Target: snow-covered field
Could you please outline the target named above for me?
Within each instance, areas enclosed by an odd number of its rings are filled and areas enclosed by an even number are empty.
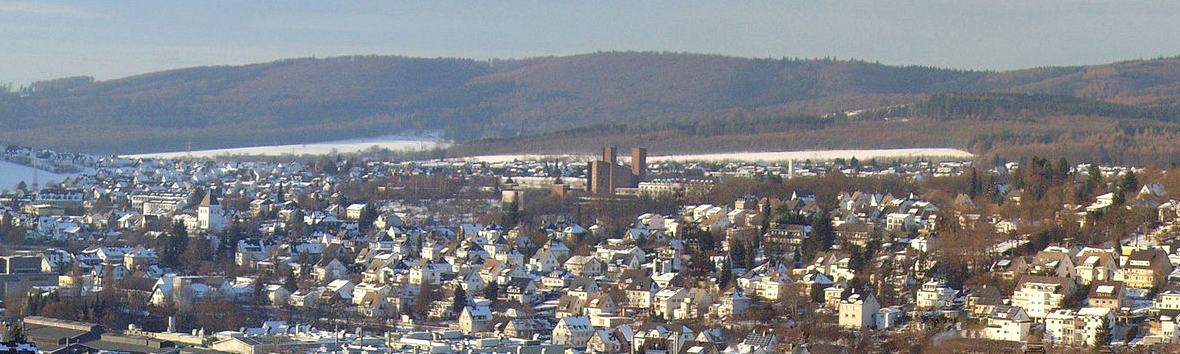
[[[560,159],[588,160],[594,157],[591,155],[553,154],[548,154],[544,155],[538,154],[507,154],[503,155],[487,155],[452,158],[448,158],[447,161],[468,161],[477,162],[498,163],[518,161],[534,161]]]
[[[861,160],[874,159],[893,159],[898,158],[907,159],[919,157],[938,158],[972,158],[972,154],[962,150],[946,148],[913,148],[911,149],[837,150],[800,151],[784,152],[751,152],[707,154],[672,155],[648,156],[648,162],[673,161],[702,161],[706,162],[729,161],[762,162],[770,162],[794,160],[798,161],[809,160],[816,161],[855,157]],[[529,160],[558,157],[569,158],[594,158],[590,155],[548,155],[522,154],[520,155],[491,155],[467,157],[454,159],[461,161],[480,161],[493,163]]]
[[[439,147],[446,147],[450,144],[425,137],[387,136],[375,138],[355,139],[305,144],[279,145],[235,148],[203,150],[187,152],[169,152],[138,154],[123,156],[130,158],[206,158],[222,156],[246,155],[255,156],[304,155],[318,155],[334,153],[349,153],[363,151],[374,147],[396,151],[401,150],[424,150]]]
[[[34,181],[34,174],[39,185],[43,186],[53,183],[60,182],[67,178],[72,178],[72,175],[57,174],[45,171],[35,171],[33,168],[5,161],[0,161],[0,190],[13,190],[18,183],[23,181],[31,187]]]
[[[794,161],[811,160],[816,161],[855,157],[860,160],[874,159],[883,159],[927,157],[932,158],[972,158],[972,154],[962,150],[946,148],[914,148],[912,149],[883,149],[861,150],[829,150],[807,151],[777,152],[756,152],[680,155],[649,156],[648,161],[705,161],[709,162],[726,161],[770,162],[796,160]]]

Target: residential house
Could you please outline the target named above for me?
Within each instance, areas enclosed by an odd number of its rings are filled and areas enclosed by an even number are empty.
[[[786,225],[778,225],[766,231],[764,237],[769,249],[781,249],[784,254],[789,254],[793,253],[801,248],[803,243],[811,232],[811,226],[800,225],[796,224],[788,224]]]
[[[589,278],[575,278],[570,279],[568,287],[565,290],[566,294],[585,299],[592,293],[598,293],[600,290],[598,283],[595,279]]]
[[[777,301],[786,297],[795,281],[789,277],[786,272],[782,272],[775,270],[761,276],[757,282],[753,284],[755,289],[755,295],[760,298],[769,301]]]
[[[991,311],[986,317],[986,327],[982,333],[982,337],[986,339],[1001,341],[1023,342],[1027,338],[1033,321],[1027,315],[1025,311],[1019,307],[1003,305],[993,306]]]
[[[580,276],[585,277],[602,275],[604,271],[604,264],[596,258],[589,256],[581,256],[580,255],[570,257],[564,264],[566,271],[576,276]]]
[[[865,223],[846,223],[836,227],[835,234],[838,239],[853,245],[864,247],[875,233],[875,227],[873,224]]]
[[[1075,278],[1078,274],[1072,257],[1068,249],[1057,247],[1050,247],[1037,253],[1030,265],[1030,274],[1066,278]]]
[[[235,254],[235,264],[241,267],[253,267],[254,263],[265,260],[267,257],[267,250],[265,245],[261,239],[242,239],[244,240],[239,240]]]
[[[392,288],[391,286],[372,283],[368,283],[362,282],[351,287],[351,297],[355,304],[359,305],[366,296],[371,293],[376,293],[380,297],[385,297],[391,292]]]
[[[1096,281],[1109,281],[1114,279],[1114,275],[1119,269],[1119,265],[1112,252],[1094,250],[1092,251],[1083,251],[1078,257],[1079,263],[1076,268],[1079,281],[1083,284],[1089,284]]]
[[[777,336],[774,332],[766,331],[756,331],[749,334],[738,343],[736,347],[736,353],[749,354],[765,354],[776,353],[775,349],[778,343]]]
[[[501,332],[506,336],[510,338],[527,339],[533,339],[539,335],[552,333],[553,325],[543,319],[527,318],[519,318],[517,319],[512,319],[505,323]]]
[[[920,309],[938,309],[949,306],[952,304],[958,292],[943,283],[936,281],[931,281],[923,284],[921,288],[916,293],[915,306]]]
[[[1075,291],[1076,285],[1071,279],[1045,276],[1026,275],[1021,277],[1011,298],[1011,305],[1021,307],[1029,317],[1037,321],[1043,320],[1053,310],[1059,308],[1064,298]]]
[[[508,297],[511,301],[515,301],[522,304],[531,304],[537,300],[537,287],[534,281],[529,278],[513,278],[506,284],[505,291]]]
[[[466,271],[466,273],[457,279],[460,285],[466,292],[471,293],[482,291],[487,285],[477,269],[471,269]]]
[[[154,250],[145,248],[141,246],[136,246],[135,248],[123,255],[123,264],[128,270],[135,271],[144,270],[159,263],[159,258],[157,254]]]
[[[1045,320],[1045,335],[1044,342],[1052,343],[1056,345],[1078,346],[1103,345],[1109,340],[1100,336],[1110,333],[1114,317],[1111,309],[1106,308],[1084,307],[1076,311],[1069,309],[1060,309],[1048,314]]]
[[[1141,345],[1152,346],[1158,344],[1168,344],[1177,341],[1180,337],[1180,331],[1177,331],[1178,324],[1177,319],[1167,315],[1162,315],[1156,320],[1150,320],[1147,325],[1148,331],[1142,338]]]
[[[437,263],[428,261],[424,261],[411,266],[409,273],[409,279],[412,284],[419,284],[428,283],[434,285],[438,285],[442,283],[443,275],[450,273],[450,266],[444,262]]]
[[[1107,308],[1116,311],[1120,310],[1124,306],[1125,286],[1122,282],[1110,281],[1095,281],[1090,286],[1090,290],[1087,296],[1087,302],[1089,307]]]
[[[154,287],[149,301],[152,305],[161,306],[171,305],[183,310],[187,310],[191,308],[201,300],[215,298],[224,296],[218,289],[229,287],[229,283],[222,277],[214,276],[205,277],[201,276],[179,276],[172,274],[159,278]]]
[[[899,231],[903,232],[918,229],[918,222],[914,215],[906,213],[890,213],[886,215],[885,231]]]
[[[1149,289],[1160,285],[1166,282],[1167,276],[1172,272],[1173,267],[1164,251],[1158,249],[1134,250],[1127,259],[1126,263],[1115,275],[1115,280],[1124,282],[1127,287],[1142,289]]]
[[[316,306],[318,300],[326,289],[325,287],[311,287],[313,288],[298,289],[289,296],[288,300],[288,304],[297,308],[310,308]]]
[[[747,312],[751,303],[751,299],[743,294],[743,292],[739,289],[735,288],[735,289],[724,294],[719,300],[718,308],[716,313],[718,317],[725,318],[735,315],[740,315]]]
[[[1167,290],[1157,295],[1153,302],[1153,309],[1162,315],[1170,316],[1176,319],[1180,314],[1180,293],[1171,290]]]
[[[840,302],[839,309],[839,318],[838,325],[842,328],[856,330],[866,329],[872,327],[875,323],[874,315],[879,312],[881,305],[871,293],[862,294],[853,294]]]
[[[589,317],[583,316],[571,316],[561,318],[557,323],[552,332],[552,344],[561,345],[567,348],[586,348],[588,343],[595,332],[594,328],[591,324]]]
[[[623,305],[628,308],[635,308],[646,309],[651,307],[654,295],[654,284],[650,276],[645,270],[629,270],[622,273],[617,284],[618,288],[624,291],[627,300]]]
[[[482,278],[485,284],[489,284],[493,282],[499,282],[498,277],[501,271],[506,268],[506,264],[496,259],[486,259],[480,267],[478,271],[479,276]]]
[[[394,313],[388,301],[387,297],[379,292],[367,292],[356,304],[357,310],[361,315],[372,318],[384,318]]]
[[[356,204],[352,204],[348,206],[345,210],[345,218],[351,220],[356,220],[360,219],[362,212],[366,205],[357,203]]]
[[[804,298],[813,298],[812,293],[820,292],[834,284],[831,278],[821,273],[811,272],[801,277],[797,284],[799,295]]]
[[[874,316],[875,323],[873,329],[881,330],[893,328],[899,325],[903,317],[907,312],[903,310],[901,306],[891,306],[887,307],[882,307]]]
[[[991,268],[992,272],[999,275],[1002,280],[1013,280],[1018,278],[1023,275],[1029,274],[1030,267],[1025,257],[1015,257],[1011,259],[1003,259],[996,261]]]
[[[651,309],[653,315],[665,318],[671,318],[672,312],[680,307],[680,303],[687,297],[689,292],[682,288],[664,288],[655,293],[653,297]]]
[[[487,301],[482,301],[473,306],[466,306],[459,317],[459,327],[460,331],[467,335],[487,331],[492,320],[492,314]]]
[[[539,286],[541,290],[551,292],[566,289],[570,280],[573,276],[568,273],[560,270],[555,270],[555,271],[548,273],[541,277]]]
[[[274,284],[265,286],[265,295],[270,305],[277,306],[288,303],[289,299],[292,294],[288,289],[280,285]]]
[[[540,250],[529,260],[529,267],[531,272],[544,274],[552,272],[561,265],[556,253],[548,250]]]
[[[695,335],[692,330],[683,325],[667,323],[647,323],[636,331],[632,340],[630,354],[672,354],[681,353],[682,349],[695,342]]]
[[[346,304],[350,306],[355,304],[352,303],[353,295],[356,285],[352,281],[345,279],[338,279],[328,283],[325,288],[320,297],[316,302],[319,306],[331,306],[338,305],[342,303]]]
[[[312,271],[315,278],[319,281],[330,281],[343,278],[347,273],[348,269],[337,257],[326,256],[316,263]]]
[[[588,295],[583,308],[585,314],[592,317],[610,315],[616,313],[617,307],[614,301],[609,294],[601,293],[597,293]]]
[[[981,318],[989,315],[995,307],[1002,304],[1003,298],[998,288],[994,286],[984,286],[971,288],[965,297],[964,309],[968,311],[974,317]]]
[[[623,342],[614,330],[604,329],[595,330],[593,337],[588,341],[586,353],[605,354],[613,354],[623,352]]]
[[[558,319],[565,317],[584,315],[584,308],[586,300],[587,299],[568,294],[567,294],[560,297],[554,311],[554,317]]]

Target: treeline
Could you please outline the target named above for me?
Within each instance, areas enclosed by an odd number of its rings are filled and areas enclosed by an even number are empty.
[[[1048,68],[996,73],[913,66],[898,67],[854,60],[757,59],[676,53],[608,52],[560,57],[482,61],[448,58],[432,59],[372,56],[285,60],[261,64],[180,69],[108,81],[77,77],[39,82],[27,88],[0,90],[0,123],[13,128],[0,132],[0,140],[24,145],[102,153],[150,152],[192,146],[197,149],[264,144],[295,144],[338,138],[372,137],[410,131],[442,131],[442,137],[455,141],[535,135],[581,127],[625,125],[662,130],[669,145],[682,137],[760,136],[743,140],[761,147],[783,147],[784,143],[765,143],[760,139],[797,139],[786,145],[822,148],[851,145],[839,137],[864,141],[887,140],[887,145],[859,147],[903,147],[906,134],[878,140],[876,131],[851,135],[841,131],[836,140],[818,140],[793,133],[844,128],[842,121],[814,119],[870,107],[896,107],[855,116],[857,120],[900,116],[896,106],[904,107],[906,116],[945,121],[1006,119],[1032,122],[1046,115],[1177,121],[1178,113],[1165,104],[1178,96],[1169,85],[1180,79],[1180,59],[1171,58],[1088,67]],[[989,93],[951,94],[951,92],[1008,91],[1052,93],[1058,95]],[[933,142],[962,146],[962,136]],[[1132,105],[1075,99],[1069,96],[1107,99]],[[934,96],[915,104],[907,104],[928,95]],[[615,129],[614,135],[633,134]]]
[[[907,116],[943,120],[967,119],[998,120],[1005,120],[1057,115],[1095,116],[1113,118],[1147,119],[1174,122],[1180,120],[1180,110],[1172,107],[1141,107],[1053,94],[1037,94],[994,92],[970,92],[968,93],[936,94],[925,100],[909,106]]]

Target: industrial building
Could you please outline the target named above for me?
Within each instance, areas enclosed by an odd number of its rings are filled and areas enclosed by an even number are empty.
[[[591,163],[587,185],[590,192],[594,194],[613,194],[616,188],[636,188],[646,177],[647,148],[633,148],[631,152],[631,164],[630,168],[617,164],[617,147],[605,147],[603,151],[602,159]]]

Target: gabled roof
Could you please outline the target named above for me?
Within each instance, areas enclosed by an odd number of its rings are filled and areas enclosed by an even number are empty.
[[[514,277],[505,285],[510,289],[514,288],[519,289],[523,289],[527,288],[531,284],[535,284],[531,278],[523,277]]]
[[[1088,298],[1109,299],[1115,299],[1125,292],[1125,285],[1123,282],[1113,281],[1094,281],[1091,285],[1090,290],[1088,294]]]
[[[567,316],[560,319],[558,327],[565,326],[570,332],[587,332],[594,331],[594,328],[591,324],[590,318],[586,316]]]
[[[464,311],[471,317],[472,321],[490,321],[492,318],[492,314],[491,310],[487,307],[483,306],[464,306]]]
[[[217,205],[219,205],[218,199],[214,196],[215,192],[214,190],[210,190],[205,193],[204,197],[198,206],[201,207],[207,207]]]
[[[1017,289],[1023,288],[1027,284],[1041,284],[1056,285],[1056,292],[1061,293],[1073,280],[1069,278],[1029,275],[1023,275],[1017,283]]]
[[[741,345],[756,347],[763,347],[771,345],[777,342],[776,336],[772,333],[750,333],[747,337],[742,340]]]
[[[993,286],[981,286],[970,290],[967,297],[974,297],[978,299],[976,303],[984,305],[997,305],[1001,303],[1003,297],[997,287]]]
[[[385,298],[381,293],[377,292],[367,292],[362,298],[360,305],[362,307],[370,310],[374,310],[379,308],[385,300]]]
[[[1014,306],[1002,305],[996,305],[988,315],[988,319],[1015,321],[1029,321],[1029,319],[1022,308]]]
[[[565,312],[569,313],[576,312],[582,308],[585,302],[579,297],[567,294],[560,297],[560,298],[556,307],[556,311],[561,312]]]
[[[609,304],[613,304],[613,300],[609,294],[601,293],[596,294],[590,294],[587,298],[585,305],[586,308],[602,309]]]

